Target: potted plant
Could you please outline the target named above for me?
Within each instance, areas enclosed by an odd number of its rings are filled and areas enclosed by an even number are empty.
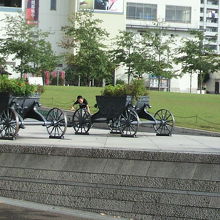
[[[105,100],[111,99],[118,99],[115,97],[125,97],[122,99],[126,99],[127,100],[127,104],[130,103],[134,104],[137,101],[141,98],[146,97],[148,96],[148,92],[146,88],[145,89],[144,81],[142,80],[134,80],[130,83],[132,84],[117,85],[115,86],[109,85],[105,87],[101,94],[101,96],[102,96],[106,97],[101,99],[107,99]],[[107,98],[108,97],[113,97],[111,98]]]
[[[37,90],[37,86],[33,85],[31,85],[24,79],[10,79],[5,76],[1,76],[0,79],[0,102],[1,100],[0,114],[9,107],[10,107],[14,104],[16,104],[13,108],[18,112],[22,114],[24,114],[32,108],[34,103],[38,102],[40,97],[39,94],[36,94]]]

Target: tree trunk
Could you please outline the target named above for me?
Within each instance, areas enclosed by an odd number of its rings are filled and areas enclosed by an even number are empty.
[[[106,83],[104,78],[102,81],[102,87],[105,87]]]
[[[130,84],[131,72],[131,68],[129,64],[128,75],[128,84]]]
[[[78,85],[80,88],[81,84],[81,76],[79,74],[78,79]]]
[[[190,95],[192,92],[192,71],[190,74]]]
[[[115,87],[116,83],[116,68],[113,72],[113,84]]]
[[[58,70],[56,74],[57,76],[57,86],[59,86],[59,72]]]
[[[200,73],[200,78],[199,76],[200,84],[200,94],[202,94],[202,90],[203,78],[201,70]]]
[[[158,91],[160,91],[161,78],[159,75],[158,80]]]

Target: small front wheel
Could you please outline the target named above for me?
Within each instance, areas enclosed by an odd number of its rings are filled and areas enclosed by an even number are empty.
[[[162,136],[168,136],[172,135],[173,127],[174,129],[175,120],[173,114],[169,111],[165,109],[160,109],[155,113],[154,117],[156,120],[156,124],[154,125],[154,129],[157,135]]]
[[[75,132],[75,134],[88,134],[88,132],[90,129],[92,124],[91,121],[91,116],[89,112],[88,112],[86,108],[78,108],[80,109],[76,110],[73,116],[72,121],[72,125]]]
[[[15,139],[18,133],[19,129],[19,119],[18,115],[14,109],[9,108],[3,112],[0,116],[0,135],[2,139]]]
[[[47,128],[48,133],[50,138],[63,138],[67,128],[67,118],[65,114],[61,109],[57,108],[52,108],[48,113],[46,117],[46,121],[49,122],[49,125],[46,126]]]

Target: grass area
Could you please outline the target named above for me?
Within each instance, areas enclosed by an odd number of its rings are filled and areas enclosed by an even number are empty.
[[[220,95],[214,95],[208,94],[205,95],[193,94],[173,93],[150,91],[150,104],[153,106],[150,110],[151,113],[155,113],[158,109],[164,108],[170,110],[174,114],[176,121],[176,125],[186,127],[195,128],[214,131],[220,131]],[[95,103],[95,96],[100,94],[102,88],[92,87],[74,87],[72,86],[68,87],[46,86],[45,89],[45,93],[41,97],[41,104],[45,106],[52,107],[57,107],[65,109],[70,109],[72,104],[75,100],[78,95],[84,96],[88,101],[92,112],[97,111],[93,107]]]

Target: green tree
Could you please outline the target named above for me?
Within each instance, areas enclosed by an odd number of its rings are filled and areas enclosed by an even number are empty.
[[[203,32],[199,31],[192,31],[190,32],[193,37],[194,38],[186,39],[184,42],[182,46],[178,49],[178,53],[181,54],[174,60],[178,63],[182,63],[182,72],[185,73],[189,72],[191,74],[191,78],[193,73],[198,73],[199,71],[199,82],[200,94],[202,91],[203,82],[207,75],[219,70],[220,67],[219,62],[220,64],[220,59],[219,55],[215,54],[213,50],[205,44],[204,43],[205,37]],[[190,92],[191,90],[191,80],[190,81]]]
[[[160,26],[162,24],[158,23],[157,23],[155,28],[144,32],[142,35],[143,53],[145,53],[148,57],[148,63],[150,67],[150,73],[158,78],[158,90],[160,90],[161,82],[162,78],[169,79],[175,77],[176,77],[175,72],[173,69],[173,57],[171,45],[174,45],[174,36],[173,36],[166,34],[165,30]]]
[[[141,40],[140,35],[133,32],[123,31],[121,31],[117,37],[113,45],[113,48],[116,44],[115,49],[111,50],[112,56],[112,61],[118,65],[122,65],[126,67],[126,72],[124,73],[128,75],[128,83],[130,83],[131,77],[138,78],[142,78],[142,77],[144,73],[148,73],[151,71],[151,67],[150,63],[149,56],[148,54],[144,53],[143,46]]]
[[[103,42],[107,39],[108,33],[102,28],[100,26],[102,22],[100,19],[95,19],[92,13],[88,12],[76,12],[69,20],[69,24],[61,29],[64,31],[64,38],[62,42],[61,41],[61,46],[67,50],[65,55],[66,62],[70,69],[71,67],[75,68],[75,71],[69,71],[72,73],[74,72],[79,75],[77,76],[87,82],[87,86],[94,79],[99,81],[107,77],[111,76],[111,73],[114,68],[110,60],[108,52],[106,47]]]
[[[48,38],[48,33],[40,31],[36,26],[27,24],[24,16],[20,15],[18,16],[7,16],[5,19],[6,25],[4,29],[5,33],[5,38],[2,39],[0,43],[0,53],[6,60],[9,56],[13,56],[13,60],[18,60],[20,61],[18,65],[14,67],[14,71],[20,73],[21,78],[24,73],[29,73],[36,74],[43,71],[48,70],[53,70],[56,66],[56,62],[53,61],[57,59],[52,50],[50,43],[46,41],[47,36]]]

